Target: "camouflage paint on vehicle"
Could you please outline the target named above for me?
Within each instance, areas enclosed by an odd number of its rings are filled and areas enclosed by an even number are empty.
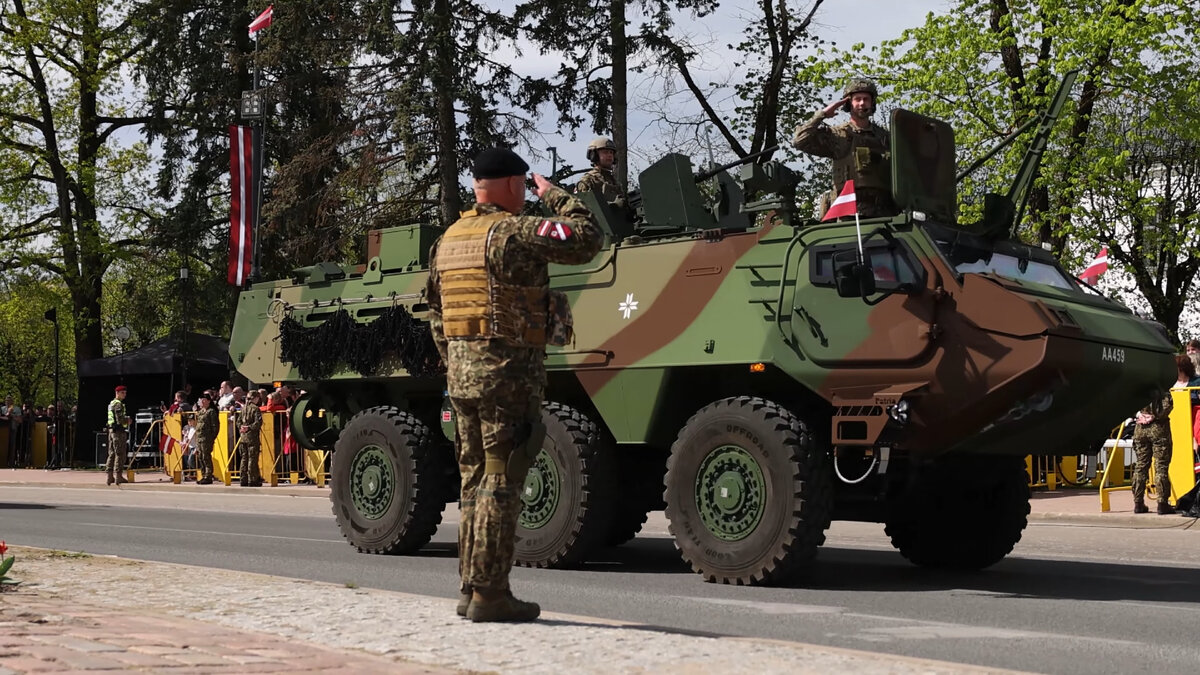
[[[1173,347],[1158,326],[1077,284],[1047,252],[1010,238],[1022,195],[991,196],[983,223],[957,222],[953,131],[940,121],[897,110],[891,119],[893,195],[902,212],[895,217],[815,223],[794,214],[794,175],[782,164],[770,161],[712,173],[717,201],[703,200],[689,158],[669,154],[640,175],[643,222],[633,227],[588,194],[582,195],[609,235],[608,246],[587,266],[551,266],[551,286],[569,295],[575,320],[575,344],[547,350],[547,399],[600,428],[580,452],[573,527],[596,527],[585,507],[603,500],[634,504],[618,529],[640,527],[646,509],[659,506],[665,466],[668,516],[684,557],[708,579],[741,584],[784,580],[815,552],[830,517],[883,521],[896,547],[915,563],[980,568],[1002,558],[1021,537],[1029,493],[1004,456],[1079,453],[1174,380]],[[315,327],[342,307],[362,324],[397,303],[422,319],[427,258],[436,230],[409,225],[372,233],[364,265],[323,264],[297,271],[292,279],[257,284],[240,296],[230,350],[239,371],[253,382],[288,382],[308,391],[293,419],[297,440],[311,447],[334,448],[342,428],[365,415],[404,416],[402,431],[440,425],[444,385],[439,377],[410,377],[395,359],[366,377],[346,368],[321,381],[304,381],[296,366],[280,360],[278,322],[286,315]],[[926,499],[940,489],[952,500],[983,499],[975,512],[995,512],[997,521],[973,526],[997,535],[960,533],[963,551],[948,550],[928,533],[970,527],[948,515],[930,518]],[[684,452],[698,428],[713,436],[721,427],[733,433],[697,459]],[[861,296],[838,286],[858,261],[860,246],[871,291]],[[967,476],[1004,473],[985,495],[961,492]],[[1047,135],[1070,87],[1068,77],[1032,144]],[[618,498],[605,456],[626,485],[650,474],[633,493]],[[419,467],[426,452],[451,454],[444,442],[440,450],[410,452]],[[847,466],[866,468],[860,480],[842,473]],[[696,501],[685,509],[669,503],[681,495]],[[555,559],[584,559],[581,553],[558,551]],[[446,479],[444,499],[454,500],[453,480]],[[796,472],[794,495],[792,486],[778,472]],[[399,550],[385,546],[355,544],[365,550]],[[760,438],[773,425],[780,438]],[[1015,186],[1037,165],[1030,161]],[[777,465],[779,450],[793,458]],[[338,520],[353,543],[354,530]]]

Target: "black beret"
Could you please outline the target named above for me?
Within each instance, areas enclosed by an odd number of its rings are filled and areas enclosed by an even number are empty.
[[[515,176],[523,176],[529,171],[529,165],[514,152],[505,148],[489,148],[479,153],[475,158],[473,166],[473,178],[478,179],[491,179]]]

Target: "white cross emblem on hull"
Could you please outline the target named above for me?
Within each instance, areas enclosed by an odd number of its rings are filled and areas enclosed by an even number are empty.
[[[625,301],[619,303],[618,307],[618,311],[622,313],[623,318],[627,319],[631,318],[632,313],[638,309],[638,301],[634,300],[634,296],[631,292],[626,295]]]

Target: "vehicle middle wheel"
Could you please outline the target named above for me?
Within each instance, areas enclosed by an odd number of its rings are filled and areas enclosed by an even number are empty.
[[[832,517],[832,490],[827,460],[798,416],[776,404],[754,396],[723,399],[701,409],[687,423],[672,446],[665,481],[666,513],[675,542],[685,560],[708,581],[730,584],[779,584],[791,581],[814,559]]]
[[[523,507],[517,527],[514,563],[522,566],[560,568],[579,565],[605,541],[612,513],[614,496],[613,449],[602,437],[594,423],[576,409],[557,403],[545,403],[542,410],[542,419],[547,428],[546,438],[527,475],[522,492]]]

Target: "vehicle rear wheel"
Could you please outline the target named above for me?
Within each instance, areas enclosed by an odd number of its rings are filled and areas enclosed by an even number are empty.
[[[901,491],[891,498],[884,530],[892,543],[906,559],[920,566],[966,570],[983,569],[1003,559],[1019,541],[1027,524],[1030,493],[1023,461],[1020,457],[954,457],[935,460],[932,464],[913,468],[914,473]]]
[[[722,399],[701,409],[687,422],[672,447],[667,466],[665,498],[669,529],[684,560],[708,581],[730,584],[779,584],[794,580],[815,557],[832,516],[832,488],[827,460],[803,422],[793,413],[772,402],[754,396]]]
[[[441,520],[445,502],[445,458],[439,457],[442,447],[432,442],[429,429],[412,415],[389,406],[380,406],[363,410],[352,418],[339,435],[332,461],[331,499],[333,512],[343,536],[362,553],[401,554],[414,552],[429,542]]]
[[[531,466],[522,491],[523,507],[517,529],[514,562],[525,567],[562,568],[580,564],[605,541],[612,513],[614,489],[612,444],[604,439],[593,422],[577,410],[559,403],[546,403],[541,411],[547,434],[542,449]]]

